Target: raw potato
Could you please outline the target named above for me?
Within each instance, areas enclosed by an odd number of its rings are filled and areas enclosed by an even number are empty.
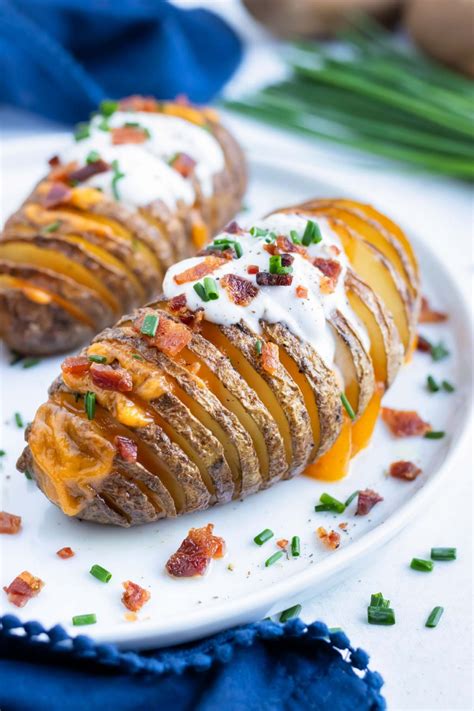
[[[71,195],[61,204],[47,209],[43,203],[53,185],[68,185],[66,167],[57,166],[38,184],[22,206],[8,219],[0,240],[0,335],[9,347],[22,354],[46,355],[72,349],[82,344],[107,325],[112,325],[121,314],[146,302],[158,294],[165,271],[174,262],[194,253],[238,211],[246,184],[246,172],[243,154],[232,136],[220,123],[214,111],[171,102],[154,103],[152,110],[196,124],[213,134],[224,155],[224,169],[214,175],[211,196],[204,196],[197,178],[190,176],[196,197],[194,204],[189,206],[178,200],[176,211],[172,211],[159,199],[141,208],[134,209],[83,183],[71,186]],[[135,97],[136,108],[145,103],[150,111],[150,100]]]
[[[470,76],[474,76],[474,0],[410,0],[406,6],[403,20],[407,30],[417,45],[428,54],[439,61]]]
[[[408,315],[419,311],[418,266],[407,239],[395,224],[369,206],[347,201],[314,201],[282,210],[309,218],[327,217],[341,240],[351,265],[346,273],[344,287],[355,316],[367,327],[368,353],[350,320],[337,308],[325,316],[335,335],[335,360],[339,373],[333,372],[310,345],[299,340],[284,324],[262,322],[262,332],[257,335],[241,322],[226,327],[198,319],[194,328],[187,319],[192,314],[176,311],[164,298],[121,318],[113,328],[104,329],[82,353],[127,372],[133,383],[132,390],[105,389],[93,381],[84,357],[85,370],[76,375],[66,369],[50,388],[50,400],[41,406],[26,433],[28,445],[18,463],[20,470],[29,470],[45,494],[68,515],[97,522],[128,526],[180,515],[243,497],[304,471],[310,476],[331,480],[346,474],[352,457],[370,442],[384,390],[392,383],[415,336],[415,323]],[[143,316],[155,312],[173,332],[172,343],[186,335],[174,356],[153,344],[139,332]],[[126,437],[137,446],[137,460],[128,462],[120,457],[116,436]],[[268,343],[277,348],[279,358],[268,372],[261,354]],[[95,394],[96,405],[94,417],[89,421],[83,400],[87,392]],[[344,393],[355,415],[352,422],[342,403]]]

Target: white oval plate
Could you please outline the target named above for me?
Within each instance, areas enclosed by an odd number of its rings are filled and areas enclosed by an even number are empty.
[[[23,447],[23,432],[14,422],[14,412],[20,412],[25,422],[31,420],[37,407],[44,401],[49,384],[59,371],[60,358],[51,358],[30,369],[8,365],[8,354],[3,352],[0,363],[2,390],[2,447],[7,453],[2,462],[2,509],[23,516],[23,529],[18,536],[0,536],[2,587],[24,569],[45,580],[43,592],[20,610],[9,604],[5,595],[0,594],[0,612],[17,614],[22,620],[37,619],[48,627],[60,622],[71,634],[86,633],[98,641],[116,643],[123,648],[147,648],[188,641],[271,614],[308,597],[343,575],[391,538],[420,511],[448,471],[448,465],[469,418],[471,346],[468,327],[469,316],[455,282],[430,250],[414,238],[413,242],[422,267],[424,291],[437,307],[451,314],[448,323],[421,329],[431,340],[443,340],[451,352],[451,357],[436,364],[425,354],[416,353],[411,364],[405,367],[384,401],[387,406],[416,410],[437,429],[448,432],[443,440],[408,439],[396,441],[379,422],[371,446],[355,459],[349,477],[337,483],[325,483],[302,477],[279,484],[246,500],[185,517],[127,530],[69,520],[42,495],[32,482],[16,472],[15,462]],[[310,170],[270,159],[251,161],[251,178],[248,199],[252,216],[311,197],[339,195],[340,189],[314,178]],[[44,159],[56,152],[66,136],[61,134],[6,143],[3,159],[3,174],[8,176],[3,205],[4,217],[14,209],[44,169]],[[202,579],[174,580],[165,575],[164,565],[170,554],[176,550],[190,527],[202,526],[209,522],[215,523],[215,532],[225,538],[228,553],[224,559],[212,562],[209,573]],[[344,500],[353,490],[372,487],[385,498],[366,518],[354,517],[355,501],[343,516],[313,512],[322,491]],[[134,622],[126,622],[121,583],[129,578],[151,591],[151,599]],[[300,559],[285,559],[265,569],[264,562],[276,549],[275,540],[300,535],[302,551]],[[397,459],[412,459],[424,472],[415,482],[409,483],[388,479],[385,470]],[[340,547],[336,552],[327,551],[315,537],[316,527],[336,528],[341,521],[349,522]],[[424,386],[428,372],[457,384],[456,393],[429,394]],[[97,625],[79,628],[71,626],[71,616],[93,612],[97,615]],[[113,572],[112,580],[104,585],[87,572],[95,562]],[[253,536],[268,526],[276,536],[262,547],[254,545]],[[70,560],[60,560],[54,553],[63,546],[71,546],[77,555]]]

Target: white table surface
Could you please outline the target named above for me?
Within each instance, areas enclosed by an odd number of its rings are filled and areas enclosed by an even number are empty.
[[[470,710],[473,706],[472,683],[473,656],[472,641],[472,492],[473,454],[471,437],[459,451],[452,467],[452,479],[418,518],[393,541],[375,554],[371,563],[336,587],[306,602],[301,616],[308,622],[319,618],[332,627],[343,627],[354,646],[362,646],[371,656],[371,667],[381,673],[385,680],[383,691],[391,710],[435,711]],[[430,242],[458,279],[466,298],[472,302],[473,244],[473,202],[471,189],[461,183],[423,174],[415,174],[404,168],[302,139],[226,115],[226,119],[245,145],[274,151],[277,138],[279,156],[310,165],[315,173],[334,183],[342,194],[355,194],[364,197]],[[281,72],[281,65],[273,53],[274,47],[247,18],[233,0],[209,0],[208,4],[226,14],[251,41],[247,57],[228,90],[232,95]],[[0,107],[0,122],[3,140],[59,129],[57,124],[5,107]],[[457,546],[458,561],[438,566],[431,575],[421,575],[407,566],[413,556],[426,557],[433,545]],[[371,593],[379,591],[390,598],[397,615],[397,625],[387,628],[367,625],[366,609]],[[437,629],[429,630],[424,627],[426,616],[435,605],[445,606],[445,613]],[[0,170],[0,181],[7,178]]]

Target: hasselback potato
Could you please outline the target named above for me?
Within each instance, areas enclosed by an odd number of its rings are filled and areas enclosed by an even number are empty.
[[[89,123],[79,125],[72,145],[50,160],[50,172],[36,187],[17,212],[8,219],[0,240],[0,335],[11,348],[21,353],[48,354],[69,350],[87,341],[102,328],[112,324],[126,311],[143,304],[159,293],[164,272],[174,262],[194,253],[238,211],[246,182],[244,158],[239,146],[219,121],[214,110],[194,107],[184,102],[159,102],[153,99],[135,96],[117,102],[105,101]]]
[[[417,262],[407,238],[393,222],[368,205],[342,200],[319,200],[281,210],[243,229],[233,222],[197,256],[170,267],[163,281],[164,296],[120,319],[114,327],[103,330],[78,357],[67,358],[46,402],[40,408],[26,434],[28,445],[19,461],[20,470],[29,470],[45,494],[69,516],[126,526],[191,512],[248,495],[304,471],[312,476],[329,479],[345,475],[352,456],[368,444],[376,420],[382,395],[413,348],[420,301]]]

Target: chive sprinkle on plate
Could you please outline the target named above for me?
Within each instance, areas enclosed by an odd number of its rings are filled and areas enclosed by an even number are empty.
[[[430,558],[435,561],[448,561],[455,560],[457,556],[457,549],[453,547],[432,547]]]
[[[266,542],[271,539],[274,535],[273,531],[267,528],[262,531],[254,537],[254,541],[257,545],[261,546]]]
[[[90,613],[88,614],[77,615],[72,617],[72,624],[75,626],[81,626],[85,625],[94,624],[97,622],[96,613]]]
[[[301,604],[297,604],[281,612],[279,619],[280,622],[283,623],[287,622],[288,620],[299,616],[302,608]]]
[[[278,551],[268,558],[265,562],[265,567],[269,567],[275,563],[282,558],[284,554],[283,551]]]
[[[108,583],[112,577],[112,574],[108,570],[97,564],[94,564],[91,568],[89,572],[93,576],[103,583]]]
[[[441,606],[437,606],[433,608],[433,609],[427,619],[424,627],[431,628],[435,628],[438,624],[445,609]]]
[[[414,570],[422,572],[432,572],[434,565],[433,561],[416,558],[413,558],[409,566]]]
[[[293,557],[299,557],[300,555],[300,537],[298,536],[293,536],[291,540],[291,552]]]
[[[18,428],[23,428],[24,425],[22,417],[20,413],[19,412],[15,412],[14,415],[15,422]]]

